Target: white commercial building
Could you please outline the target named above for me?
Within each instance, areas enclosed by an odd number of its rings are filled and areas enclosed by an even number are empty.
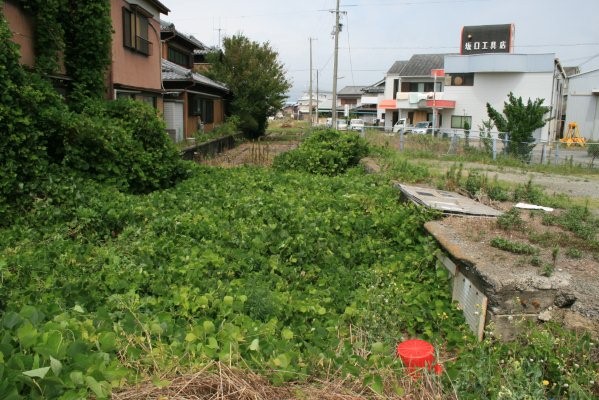
[[[525,104],[529,100],[544,99],[544,105],[552,107],[552,114],[546,117],[552,117],[553,123],[549,123],[534,134],[535,139],[543,141],[555,140],[559,124],[555,123],[561,119],[561,104],[564,76],[554,54],[499,54],[446,55],[444,62],[445,75],[444,98],[456,100],[452,115],[469,117],[471,127],[476,130],[488,117],[486,105],[488,102],[497,111],[502,112],[508,93],[512,92],[517,97],[522,97]],[[444,121],[444,127],[459,128],[450,118]]]
[[[545,141],[559,139],[562,135],[564,123],[563,119],[564,103],[566,92],[566,74],[554,54],[513,54],[513,47],[515,27],[511,24],[462,27],[460,54],[416,54],[408,60],[395,62],[386,74],[385,97],[378,103],[378,109],[385,112],[385,128],[389,130],[395,122],[404,117],[408,125],[427,120],[442,131],[465,128],[466,122],[472,131],[488,120],[487,103],[501,113],[511,91],[516,98],[521,97],[524,103],[542,98],[544,106],[550,107],[551,111],[546,117],[549,121],[544,127],[532,133],[536,140]]]
[[[575,122],[578,126],[580,135],[585,138],[590,142],[599,142],[599,69],[582,73],[569,77],[568,95],[567,102],[567,123]]]

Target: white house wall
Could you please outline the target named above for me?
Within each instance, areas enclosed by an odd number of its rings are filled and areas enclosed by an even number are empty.
[[[529,98],[533,100],[538,98],[545,99],[544,105],[550,106],[552,83],[552,72],[530,73],[518,73],[491,72],[487,73],[474,73],[474,86],[445,86],[443,98],[455,100],[456,105],[452,115],[466,115],[472,117],[472,129],[477,130],[482,121],[489,119],[486,109],[487,102],[497,110],[501,112],[510,91],[517,97],[522,97],[525,103]],[[535,138],[545,142],[548,138],[548,124],[541,131],[535,133]],[[451,113],[444,111],[443,127],[448,129],[451,125]]]
[[[567,118],[566,123],[574,122],[578,123],[580,135],[592,142],[599,142],[599,95],[592,92],[599,90],[599,69],[570,77],[568,90],[567,111]]]

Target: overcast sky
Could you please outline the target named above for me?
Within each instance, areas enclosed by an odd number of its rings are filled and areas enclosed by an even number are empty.
[[[461,26],[514,23],[515,27],[514,52],[526,54],[554,53],[564,66],[580,66],[582,72],[599,68],[599,0],[341,0],[341,22],[343,26],[339,41],[339,73],[338,90],[349,85],[370,85],[383,78],[394,61],[408,59],[415,53],[459,53]],[[313,71],[313,90],[316,91],[316,73],[318,69],[319,90],[332,90],[334,41],[332,35],[336,0],[225,0],[209,1],[187,0],[161,0],[171,11],[164,19],[175,24],[176,28],[183,33],[190,34],[208,45],[218,45],[220,38],[240,33],[257,42],[268,42],[277,51],[293,85],[289,93],[289,100],[294,102],[309,87],[310,71],[310,37],[314,39],[312,43]]]

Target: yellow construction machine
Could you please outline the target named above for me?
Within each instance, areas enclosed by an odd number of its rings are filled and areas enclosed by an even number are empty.
[[[560,139],[560,142],[565,143],[568,147],[573,144],[582,146],[586,146],[586,139],[580,135],[578,124],[575,122],[571,122],[568,124],[568,128],[564,138]]]

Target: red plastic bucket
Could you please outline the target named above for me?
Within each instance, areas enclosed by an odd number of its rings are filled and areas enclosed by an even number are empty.
[[[434,355],[434,347],[429,343],[423,340],[417,339],[408,340],[398,344],[396,351],[398,357],[400,357],[403,363],[408,369],[411,372],[417,369],[434,367],[435,356]]]

